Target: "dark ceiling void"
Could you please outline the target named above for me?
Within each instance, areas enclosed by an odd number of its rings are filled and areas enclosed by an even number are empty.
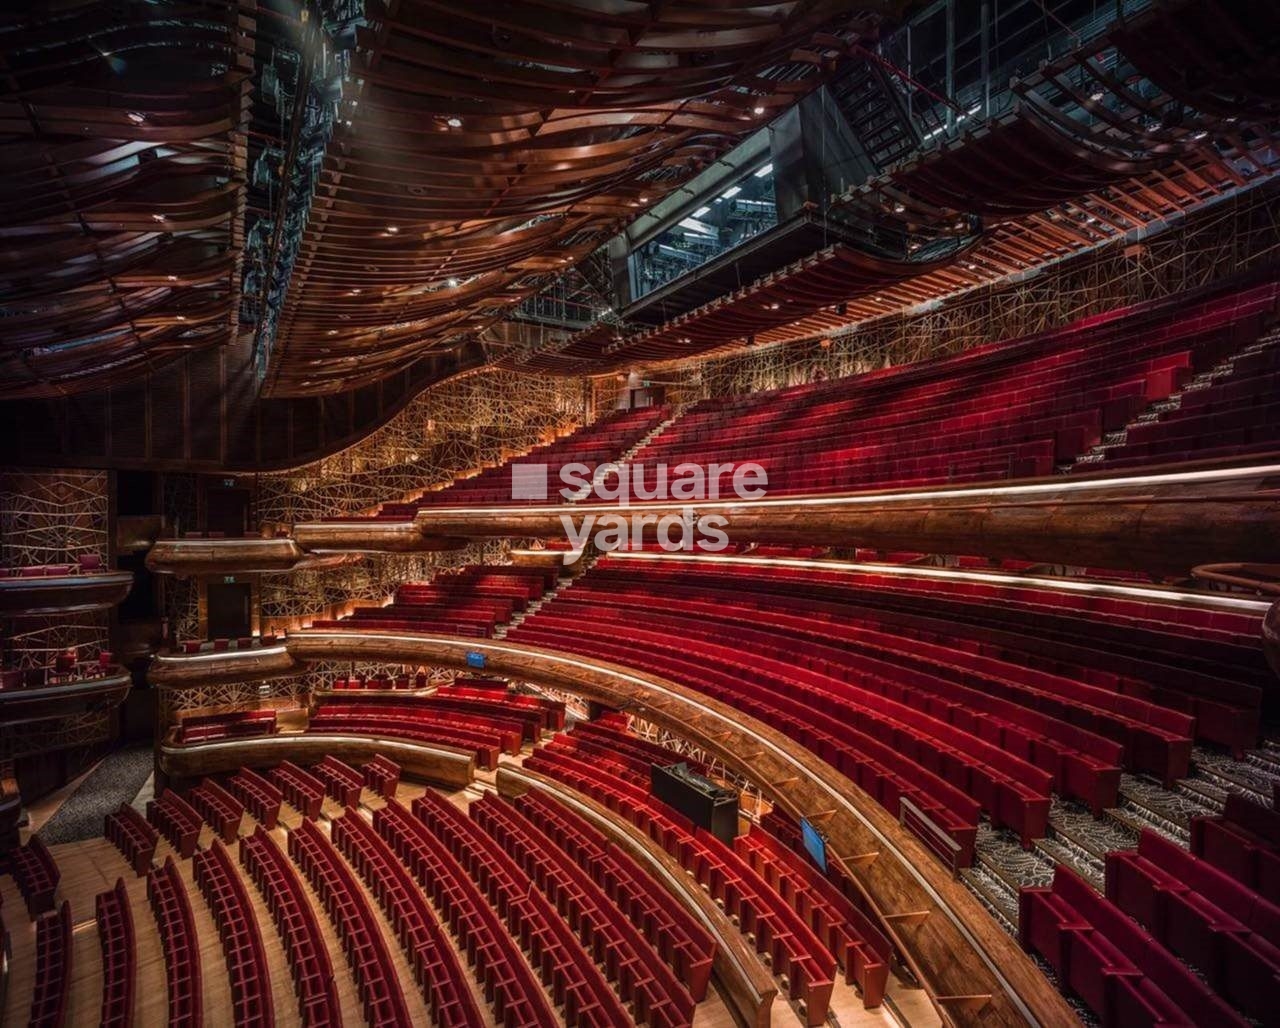
[[[241,138],[254,66],[241,29],[252,22],[252,4],[231,2],[176,4],[13,4],[0,17],[0,230],[5,244],[0,249],[0,397],[43,397],[102,388],[164,365],[186,353],[224,346],[236,332],[244,173]]]

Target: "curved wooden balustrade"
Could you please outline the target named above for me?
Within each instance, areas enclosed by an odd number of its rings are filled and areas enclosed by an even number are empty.
[[[602,661],[588,661],[554,651],[497,641],[396,633],[355,633],[309,630],[288,636],[289,652],[302,660],[365,660],[466,668],[468,653],[483,653],[487,671],[561,689],[631,712],[690,739],[732,769],[759,783],[765,795],[794,817],[821,823],[829,838],[829,853],[862,888],[946,1022],[957,1025],[1066,1025],[1077,1021],[1069,1006],[1030,960],[962,885],[872,798],[820,759],[765,724],[672,681]]]
[[[96,677],[33,688],[24,688],[0,691],[0,723],[12,729],[17,722],[70,716],[91,711],[106,709],[121,705],[132,686],[132,675],[124,668],[114,668],[111,673]]]
[[[251,536],[238,538],[201,538],[163,539],[156,541],[147,554],[146,565],[153,573],[187,575],[274,572],[301,570],[314,570],[358,559],[355,547],[349,547],[347,553],[322,556],[307,552],[292,538]],[[416,548],[423,550],[446,548],[433,545],[423,545]]]
[[[350,765],[362,764],[380,754],[400,765],[404,771],[418,778],[453,789],[463,788],[472,783],[475,776],[475,757],[472,752],[443,745],[429,745],[402,740],[377,737],[320,733],[283,733],[276,735],[179,745],[164,743],[159,747],[158,767],[172,779],[198,779],[207,775],[229,772],[244,767],[273,767],[287,760],[307,767],[330,755]]]
[[[715,937],[717,946],[713,971],[740,1024],[761,1028],[771,1023],[770,1009],[778,991],[772,977],[754,950],[707,893],[697,887],[676,861],[644,834],[599,803],[559,782],[533,771],[511,765],[502,765],[497,772],[497,789],[502,796],[517,797],[533,791],[554,798],[594,826],[640,865]]]
[[[304,665],[288,653],[284,644],[257,648],[192,654],[162,653],[154,657],[149,666],[147,674],[149,683],[156,687],[180,688],[185,686],[206,685],[222,682],[258,681],[295,673]]]
[[[34,577],[0,577],[0,616],[42,615],[56,613],[70,613],[106,609],[121,603],[129,593],[133,580],[133,573],[121,571]]]
[[[1234,470],[1098,476],[1076,480],[1044,479],[997,485],[868,492],[838,496],[798,497],[753,501],[637,504],[627,508],[602,505],[525,508],[421,509],[412,523],[422,537],[496,537],[565,538],[564,516],[580,527],[586,516],[650,514],[658,518],[692,507],[698,515],[723,514],[731,542],[839,546],[862,546],[1144,570],[1157,575],[1181,575],[1197,564],[1227,561],[1280,561],[1280,494],[1274,487],[1280,468],[1271,466]],[[298,524],[294,537],[309,548],[337,549],[362,537],[360,522]],[[386,527],[370,520],[363,539],[370,549]]]

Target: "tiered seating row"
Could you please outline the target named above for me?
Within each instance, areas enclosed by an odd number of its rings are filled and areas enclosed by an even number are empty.
[[[326,794],[343,807],[355,807],[359,805],[363,782],[360,773],[331,755],[327,755],[318,763],[312,766],[310,771],[313,776],[324,783]]]
[[[238,837],[245,807],[238,799],[212,779],[205,779],[200,785],[192,789],[188,795],[191,805],[222,840],[229,845]]]
[[[235,1025],[272,1028],[274,1021],[271,975],[256,917],[248,894],[227,850],[220,840],[215,839],[210,848],[195,855],[192,862],[194,879],[209,907],[218,928],[229,973],[232,999],[232,1019]]]
[[[55,895],[60,878],[60,871],[52,854],[39,836],[35,835],[24,845],[13,850],[10,855],[10,867],[27,907],[29,916],[34,919],[39,915],[54,909]]]
[[[470,817],[514,859],[569,922],[596,962],[604,965],[611,980],[617,981],[620,995],[633,1006],[637,1021],[656,1026],[691,1025],[695,1003],[703,998],[684,987],[642,935],[595,882],[572,859],[510,803],[488,795],[470,807]]]
[[[70,904],[64,900],[59,910],[46,912],[36,919],[36,947],[33,997],[28,1024],[29,1028],[60,1028],[65,1023],[72,974],[73,942]]]
[[[716,940],[679,903],[673,903],[669,893],[626,854],[599,832],[561,804],[539,793],[531,792],[514,800],[516,807],[596,882],[609,898],[644,935],[688,989],[693,998],[700,1001],[706,994],[716,950]]]
[[[504,915],[509,930],[527,952],[558,1003],[564,1006],[566,1023],[572,1026],[596,1026],[600,1028],[629,1023],[628,1015],[602,975],[553,906],[511,858],[461,812],[431,792],[413,800],[413,814],[445,845],[487,896],[490,904]]]
[[[395,930],[431,1012],[433,1023],[446,1028],[479,1028],[487,1022],[474,1001],[455,949],[418,886],[388,844],[358,812],[350,810],[332,822],[332,838],[334,845],[363,879],[370,890],[378,899],[389,922]]]
[[[167,857],[164,865],[149,872],[147,879],[148,896],[158,927],[165,959],[168,1001],[168,1024],[174,1028],[198,1028],[203,1022],[203,1002],[201,972],[200,945],[188,896],[173,858]]]
[[[267,832],[259,825],[253,834],[240,839],[239,858],[241,864],[255,884],[271,913],[288,957],[303,1024],[317,1028],[341,1028],[343,1021],[331,962],[312,905],[292,864]]]
[[[122,879],[118,879],[113,889],[98,894],[95,899],[95,910],[102,957],[102,976],[103,980],[100,1025],[106,1028],[127,1028],[133,1021],[137,957],[133,920],[129,897]]]
[[[394,799],[396,794],[401,772],[399,765],[380,755],[376,755],[363,766],[362,771],[364,786],[387,800]]]
[[[517,946],[481,892],[446,846],[425,829],[424,824],[393,799],[374,814],[374,827],[418,879],[456,937],[503,1028],[526,1026],[554,1028],[561,1022]]]
[[[847,982],[858,985],[866,1008],[876,1007],[883,1001],[893,949],[891,943],[875,925],[811,865],[762,828],[754,828],[734,840],[734,849],[771,887],[792,904],[845,969]]]
[[[409,1023],[409,1016],[391,956],[383,940],[376,918],[351,871],[335,850],[329,839],[312,821],[304,820],[299,827],[289,833],[288,854],[307,877],[324,904],[330,920],[342,939],[347,959],[359,986],[366,1020],[370,1026],[401,1026]]]
[[[257,822],[269,831],[276,826],[283,797],[281,790],[257,772],[247,768],[242,769],[230,778],[227,784],[230,793],[240,801]]]
[[[1272,903],[1280,903],[1280,811],[1254,803],[1237,794],[1229,794],[1222,816],[1193,818],[1191,824],[1191,851]]]
[[[1280,907],[1261,898],[1257,893],[1167,839],[1148,830],[1143,832],[1137,850],[1108,853],[1106,863],[1106,898],[1143,925],[1163,946],[1200,970],[1217,994],[1250,1017],[1264,1022],[1276,1017],[1275,1002],[1280,992]]]
[[[321,779],[289,761],[284,761],[272,771],[272,779],[286,801],[310,820],[319,818],[325,794],[325,783]]]
[[[212,715],[201,715],[183,719],[178,726],[177,741],[183,744],[227,739],[248,738],[274,734],[277,728],[277,715],[275,710],[263,709],[229,712]]]
[[[578,760],[570,736],[560,736],[525,760],[525,767],[553,777],[584,793],[631,821],[676,858],[747,931],[753,933],[758,951],[769,954],[774,969],[786,976],[791,998],[804,1000],[809,1024],[818,1026],[825,1018],[833,988],[836,961],[796,911],[728,847],[650,796],[647,779],[638,776],[629,781],[595,755]]]
[[[202,821],[199,813],[185,799],[169,788],[156,798],[147,802],[147,820],[157,828],[184,860],[194,856],[201,829]]]
[[[118,810],[105,816],[104,835],[123,855],[138,876],[146,875],[151,869],[160,832],[141,814],[127,803],[122,803]]]

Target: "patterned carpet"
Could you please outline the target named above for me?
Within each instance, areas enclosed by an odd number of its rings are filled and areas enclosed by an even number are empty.
[[[119,750],[106,756],[37,833],[48,846],[102,836],[104,816],[124,803],[131,802],[153,771],[153,751],[150,745]]]

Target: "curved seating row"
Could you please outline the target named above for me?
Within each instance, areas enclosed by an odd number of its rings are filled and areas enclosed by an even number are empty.
[[[202,824],[201,816],[187,800],[171,789],[166,789],[158,796],[147,803],[147,820],[158,829],[183,860],[194,856]]]
[[[401,772],[398,764],[379,754],[364,764],[361,770],[365,787],[386,799],[394,799],[396,794]]]
[[[301,869],[324,904],[330,920],[341,936],[346,957],[358,983],[366,1022],[372,1026],[399,1026],[409,1023],[409,1016],[391,956],[382,937],[376,917],[350,869],[335,850],[331,841],[312,821],[304,820],[299,827],[289,832],[288,852],[293,861]]]
[[[1280,810],[1261,806],[1235,793],[1228,795],[1223,814],[1215,817],[1196,817],[1191,820],[1191,851],[1272,903],[1280,903]]]
[[[218,929],[229,974],[232,1000],[231,1020],[239,1028],[270,1028],[275,1024],[270,971],[258,922],[243,882],[221,840],[214,839],[211,847],[196,854],[192,860],[193,877],[210,910]]]
[[[121,807],[105,816],[104,836],[117,847],[139,877],[148,873],[151,869],[159,836],[159,830],[147,821],[145,817],[127,803],[121,803]]]
[[[1221,288],[1211,295],[1122,311],[1030,337],[973,348],[963,354],[825,382],[697,403],[635,454],[632,465],[755,462],[766,468],[770,496],[1044,476],[1127,424],[1149,404],[1164,399],[1200,372],[1255,339],[1276,306],[1277,284]],[[1200,448],[1238,453],[1275,444],[1274,434],[1256,427],[1258,412],[1230,411],[1215,424],[1198,418],[1199,437],[1182,431],[1179,444],[1143,452],[1148,460],[1186,456]]]
[[[202,715],[184,718],[178,724],[177,741],[181,743],[205,742],[226,739],[246,738],[274,734],[277,728],[277,715],[275,710],[264,709],[227,712],[211,715]]]
[[[313,777],[323,782],[326,794],[336,802],[345,808],[358,806],[363,786],[363,779],[359,772],[331,755],[326,755],[321,761],[311,766],[310,771]]]
[[[824,1022],[834,984],[836,961],[801,916],[731,849],[651,796],[647,776],[628,771],[622,761],[615,764],[597,754],[579,754],[570,736],[559,736],[526,759],[523,766],[552,777],[589,796],[630,821],[676,858],[747,931],[754,934],[757,950],[769,954],[773,968],[787,977],[790,998],[803,1000],[810,1025]]]
[[[188,793],[188,799],[192,807],[223,841],[229,845],[238,837],[245,807],[238,799],[215,781],[207,778]]]
[[[374,827],[423,887],[458,941],[470,964],[499,1023],[505,1028],[529,1027],[554,1028],[561,1022],[528,963],[479,888],[446,846],[428,831],[421,821],[392,799],[374,813]]]
[[[474,1001],[457,953],[422,891],[388,844],[358,812],[349,809],[331,823],[333,844],[363,879],[382,907],[388,921],[394,929],[430,1010],[433,1022],[443,1028],[479,1028],[487,1022]]]
[[[487,897],[490,904],[504,916],[508,929],[529,955],[558,1004],[563,1004],[566,1023],[572,1026],[595,1026],[599,1028],[628,1023],[628,1015],[604,976],[544,894],[507,854],[471,820],[442,798],[428,792],[413,801],[412,812],[437,839],[446,846]]]
[[[26,904],[29,916],[34,919],[39,915],[54,909],[55,895],[60,879],[60,871],[52,854],[39,835],[34,835],[26,844],[11,851],[9,858],[11,871]]]
[[[585,870],[616,906],[636,926],[698,1001],[706,994],[716,951],[716,939],[681,906],[672,902],[670,895],[626,853],[567,807],[540,793],[530,792],[514,800],[516,808],[579,867]]]
[[[312,906],[293,865],[266,831],[259,825],[253,833],[240,839],[239,861],[257,888],[271,913],[288,958],[303,1024],[308,1026],[340,1028],[343,1022],[331,961]]]
[[[95,912],[101,950],[102,974],[102,995],[100,1025],[106,1028],[125,1028],[132,1024],[136,990],[137,952],[130,899],[122,879],[118,879],[113,889],[98,894],[95,899]]]
[[[200,948],[190,901],[173,857],[167,857],[163,865],[149,872],[147,878],[147,893],[159,931],[166,971],[168,1006],[168,1024],[174,1028],[198,1028],[203,1022],[203,999]]]
[[[72,972],[73,946],[70,902],[64,901],[57,910],[44,913],[36,919],[34,989],[28,1024],[30,1028],[61,1028],[66,1018]]]
[[[696,1002],[703,998],[684,986],[643,935],[583,869],[509,802],[490,795],[471,805],[469,815],[523,870],[575,929],[582,944],[616,984],[621,998],[632,1005],[637,1021],[654,1026],[691,1026]]]
[[[1170,951],[1200,970],[1216,993],[1251,1018],[1264,1022],[1275,1017],[1275,997],[1280,994],[1280,908],[1203,860],[1148,829],[1142,833],[1137,851],[1110,852],[1106,859],[1106,898],[1134,919]]]
[[[227,783],[228,791],[239,800],[256,821],[269,831],[276,827],[283,798],[281,790],[256,771],[244,768],[231,776]]]
[[[319,818],[325,794],[325,783],[317,776],[289,761],[284,761],[272,770],[271,779],[279,790],[284,800],[300,812],[306,819],[313,820]]]

